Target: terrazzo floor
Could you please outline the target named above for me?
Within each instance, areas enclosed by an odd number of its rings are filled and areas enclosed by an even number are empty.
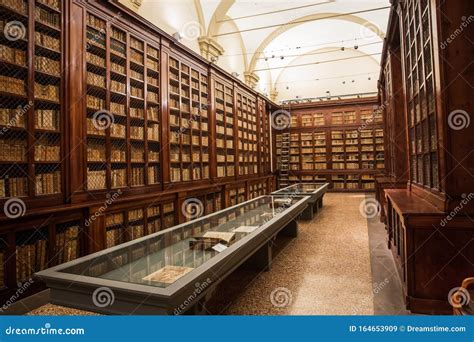
[[[295,239],[280,237],[275,241],[275,254],[270,272],[262,272],[242,267],[229,276],[216,292],[213,299],[206,307],[208,314],[244,315],[374,315],[374,294],[380,292],[381,283],[374,283],[372,277],[369,239],[368,220],[359,211],[360,204],[366,198],[365,194],[329,193],[324,196],[324,207],[312,221],[299,221],[299,236]],[[92,314],[86,312],[47,304],[29,312],[28,315],[71,315]]]

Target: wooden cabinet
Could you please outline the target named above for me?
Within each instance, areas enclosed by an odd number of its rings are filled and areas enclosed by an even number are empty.
[[[271,192],[270,131],[267,107],[276,105],[219,68],[174,41],[172,37],[152,26],[118,3],[101,1],[23,0],[1,0],[0,5],[0,27],[2,31],[10,21],[17,23],[21,36],[0,41],[0,132],[0,203],[2,209],[7,200],[16,200],[24,209],[16,220],[0,212],[0,257],[6,262],[0,272],[0,297],[9,296],[21,282],[40,269],[131,240],[183,222],[181,203],[190,196],[202,200],[205,214],[226,206],[224,187],[242,177],[245,188],[252,182],[252,195]],[[21,257],[15,264],[15,255],[28,255],[28,266]],[[249,198],[246,190],[239,194],[239,201]],[[221,138],[224,149],[213,146]]]
[[[292,104],[285,108],[291,113],[292,123],[289,130],[278,131],[275,137],[277,164],[281,164],[282,142],[282,134],[286,132],[290,133],[289,166],[289,173],[290,183],[307,182],[329,182],[331,191],[374,191],[374,175],[384,171],[385,151],[382,112],[378,107],[376,99],[367,99],[336,101],[331,101],[319,103]]]
[[[381,85],[387,122],[386,131],[392,143],[388,147],[387,177],[378,178],[378,197],[383,204],[388,236],[388,245],[394,255],[404,286],[407,308],[418,313],[452,313],[452,308],[448,302],[448,293],[465,279],[474,275],[474,226],[472,222],[474,183],[471,153],[474,144],[472,130],[467,123],[473,110],[472,95],[473,73],[468,70],[472,62],[473,46],[463,40],[473,35],[473,28],[462,23],[464,13],[472,13],[474,6],[472,2],[458,2],[447,5],[444,1],[402,0],[394,1],[383,58],[385,67]],[[466,29],[454,39],[443,40],[461,27]]]

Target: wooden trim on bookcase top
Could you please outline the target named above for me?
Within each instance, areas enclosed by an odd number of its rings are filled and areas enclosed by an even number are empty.
[[[167,42],[169,46],[190,58],[203,65],[207,68],[211,68],[217,70],[227,78],[235,82],[241,87],[252,93],[256,93],[256,91],[254,90],[239,79],[233,76],[228,72],[213,63],[208,61],[197,53],[184,45],[178,42],[170,35],[146,19],[142,17],[124,5],[117,1],[109,2],[102,0],[88,0],[84,1],[78,0],[73,0],[74,2],[88,6],[93,6],[102,10],[112,17],[117,13],[121,13],[118,19],[126,18],[133,21],[135,25],[138,25],[145,30],[151,37],[160,37],[162,42],[162,43]],[[277,107],[280,106],[261,94],[267,103],[268,102]]]
[[[20,218],[13,220],[3,215],[0,216],[0,223],[5,226],[10,225],[17,225],[20,223],[28,221],[42,215],[59,215],[64,212],[103,206],[105,197],[73,204],[68,204],[39,208],[34,211],[26,210],[25,215]],[[168,198],[169,195],[177,199],[178,193],[183,193],[184,187],[180,189],[173,189],[165,190],[161,192],[145,193],[127,196],[121,195],[114,202],[114,206],[119,205],[130,206],[130,203],[136,203],[140,201],[149,201],[155,197],[162,198]],[[211,184],[206,184],[187,186],[185,191],[191,192],[194,191],[203,191],[218,187],[224,187],[235,183],[234,179],[218,182]],[[262,181],[266,181],[275,176],[269,175],[261,177],[251,177],[248,179],[239,178],[239,182],[245,182],[249,180]]]

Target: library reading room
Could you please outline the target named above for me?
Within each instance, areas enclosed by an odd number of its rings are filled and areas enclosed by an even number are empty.
[[[0,0],[0,313],[6,315],[284,315],[474,315],[474,0],[253,0]]]

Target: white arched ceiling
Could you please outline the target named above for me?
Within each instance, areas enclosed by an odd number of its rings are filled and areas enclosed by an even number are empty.
[[[345,63],[332,62],[313,65],[314,57],[313,53],[323,57],[327,60],[340,59],[339,47],[335,46],[315,50],[294,59],[280,73],[274,83],[279,95],[279,100],[287,100],[297,98],[304,98],[323,97],[328,95],[327,90],[331,96],[376,92],[379,67],[379,60],[367,54],[359,49],[355,50],[352,48],[345,49],[344,54],[345,58],[355,58],[351,60],[358,62]],[[345,75],[352,75],[354,76],[340,78],[338,77]],[[357,63],[357,68],[354,68],[354,63]],[[296,65],[302,65],[298,67],[292,67]]]
[[[343,79],[323,80],[326,70],[334,70],[333,76],[342,76],[342,70],[348,70],[344,75],[364,74],[358,70],[378,69],[377,63],[370,57],[362,57],[382,52],[382,40],[387,26],[389,0],[302,0],[298,1],[279,0],[144,0],[137,12],[141,15],[169,33],[181,32],[184,37],[181,42],[199,53],[196,33],[213,39],[225,49],[217,64],[229,72],[237,72],[242,80],[244,72],[255,71],[261,80],[255,89],[269,94],[275,89],[279,91],[278,99],[287,99],[296,97],[318,97],[320,93],[314,89],[332,88],[331,92],[352,93],[355,88],[347,86],[336,88],[336,82],[342,83]],[[296,87],[282,87],[282,84],[292,84],[292,74],[301,74],[299,70],[305,70],[307,74],[320,74],[318,85],[306,80],[307,96]],[[378,76],[374,70],[371,77],[366,76],[366,82],[362,80],[358,89],[375,89]],[[315,64],[302,67],[285,67],[299,64],[319,62],[334,59],[341,61],[330,63]],[[345,51],[329,51],[324,49],[332,46],[333,50],[345,45]],[[284,59],[270,58],[265,61],[261,56],[268,56],[284,57]],[[348,50],[357,43],[360,47],[358,51]],[[348,56],[360,58],[347,60]],[[374,55],[375,60],[380,59],[379,55]],[[131,0],[118,0],[125,3]],[[370,88],[366,83],[373,84]],[[353,79],[348,77],[349,83]],[[380,9],[376,11],[366,10]]]

